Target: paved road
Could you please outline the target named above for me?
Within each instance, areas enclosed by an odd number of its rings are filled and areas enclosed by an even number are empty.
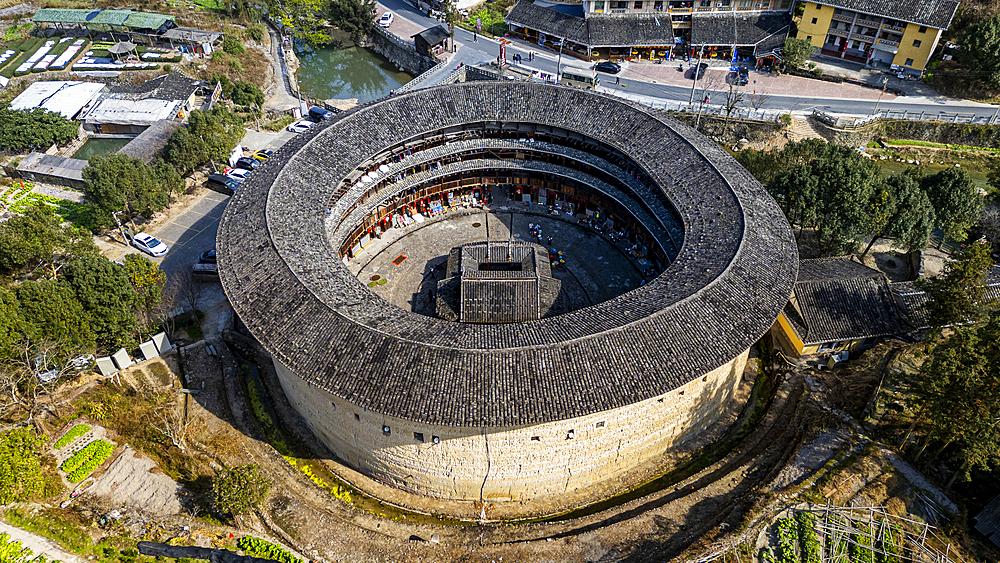
[[[184,212],[151,233],[170,247],[168,253],[160,258],[150,258],[158,262],[168,277],[186,274],[197,261],[203,251],[214,248],[220,220],[230,197],[214,191],[207,191]],[[266,148],[276,150],[296,134],[288,132],[272,133],[248,131],[247,135],[242,142],[245,147],[251,150]],[[135,249],[130,249],[126,253],[139,252]]]
[[[875,100],[820,98],[804,96],[771,96],[760,108],[797,112],[808,112],[815,108],[830,112],[854,115],[866,115],[872,113],[876,104]],[[938,97],[901,97],[894,100],[881,100],[878,104],[879,109],[935,113],[941,112],[971,114],[983,117],[992,117],[998,107],[969,101]],[[515,54],[521,54],[523,65],[547,74],[556,74],[559,64],[579,67],[590,66],[585,62],[568,56],[560,58],[557,53],[546,50],[535,51],[526,42],[516,41],[506,47],[508,61]],[[499,55],[499,42],[479,35],[474,42],[472,33],[461,28],[456,28],[455,41],[460,47],[455,63],[478,64],[494,61]],[[664,100],[688,102],[691,91],[690,85],[658,84],[640,80],[622,79],[626,89],[631,94],[654,97]],[[422,14],[404,0],[379,0],[379,6],[422,27],[431,27],[442,22]],[[605,86],[614,84],[614,76],[601,73]],[[528,62],[529,51],[533,51],[535,55],[534,61]],[[752,71],[751,79],[758,73]]]

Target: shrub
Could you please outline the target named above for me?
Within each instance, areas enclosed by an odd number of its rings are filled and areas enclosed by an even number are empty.
[[[264,559],[268,559],[285,563],[302,563],[301,559],[292,556],[288,551],[277,545],[255,537],[249,536],[244,536],[237,541],[237,549],[242,551],[247,555]]]
[[[820,545],[818,536],[815,529],[816,523],[816,516],[812,512],[798,512],[796,516],[799,526],[799,538],[802,551],[801,557],[802,563],[820,563]]]
[[[786,127],[791,126],[792,122],[792,118],[790,114],[783,114],[779,117],[779,121]]]
[[[55,449],[60,449],[70,443],[78,437],[87,433],[90,429],[89,425],[83,424],[76,425],[68,432],[56,441],[55,446],[54,444]]]
[[[817,76],[821,76],[825,73],[824,72],[822,68],[815,68],[811,71],[813,75]]]
[[[791,518],[785,518],[778,521],[779,543],[779,563],[797,563],[795,555],[795,546],[797,539],[797,532],[795,520]]]
[[[167,73],[171,73],[172,71],[172,66],[169,64],[164,64],[163,66],[163,70]]]
[[[103,440],[97,440],[92,442],[68,459],[62,463],[61,468],[69,474],[68,479],[74,483],[81,481],[109,457],[115,448],[109,443]]]
[[[270,480],[257,465],[247,465],[224,470],[213,479],[213,490],[215,497],[215,506],[221,512],[234,515],[246,513],[258,507],[270,489],[272,484]]]
[[[239,40],[231,35],[227,35],[224,37],[222,50],[229,55],[239,55],[245,53],[245,48]]]

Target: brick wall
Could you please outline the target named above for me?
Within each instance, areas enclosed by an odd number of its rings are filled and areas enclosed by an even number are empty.
[[[746,350],[733,360],[669,393],[621,408],[568,420],[515,428],[472,428],[423,425],[366,410],[311,386],[275,360],[275,367],[287,397],[317,435],[332,450],[352,466],[381,481],[415,493],[460,500],[517,501],[574,491],[620,476],[699,433],[714,423],[735,392],[747,359]]]

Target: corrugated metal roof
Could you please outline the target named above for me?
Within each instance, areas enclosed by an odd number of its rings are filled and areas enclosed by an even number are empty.
[[[49,8],[44,8],[37,11],[31,20],[36,23],[54,23],[115,26],[136,29],[159,29],[168,22],[175,26],[175,16],[126,10],[63,9]]]
[[[128,27],[134,29],[159,29],[168,22],[175,24],[175,16],[171,16],[153,13],[135,12],[131,12],[123,24]]]
[[[92,19],[101,13],[101,10],[83,9],[70,9],[42,8],[36,12],[31,20],[36,23],[53,23],[84,24],[89,23]]]
[[[71,81],[40,81],[32,84],[11,102],[11,109],[20,110],[29,110],[35,108],[40,108],[59,113],[68,119],[72,119],[82,108],[92,101],[104,87],[104,83]]]

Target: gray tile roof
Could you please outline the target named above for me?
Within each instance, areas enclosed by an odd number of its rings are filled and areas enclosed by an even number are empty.
[[[1000,496],[997,496],[980,511],[975,517],[976,524],[975,528],[1000,548]]]
[[[819,4],[832,6],[844,9],[913,23],[938,29],[947,29],[960,3],[959,0],[820,0]]]
[[[822,281],[834,279],[844,279],[860,277],[883,277],[882,273],[848,257],[833,257],[829,258],[807,259],[800,260],[797,282],[810,281]]]
[[[111,97],[136,100],[146,99],[173,100],[187,100],[199,89],[199,81],[176,74],[171,73],[154,78],[138,85],[124,85],[111,88]]]
[[[588,45],[592,47],[638,46],[674,46],[674,36],[669,15],[661,14],[626,14],[624,15],[594,15],[587,18],[588,32]]]
[[[787,12],[724,12],[705,15],[696,14],[692,17],[691,40],[692,45],[720,45],[755,46],[765,42],[769,45],[778,40],[783,44],[791,22],[791,15]]]
[[[561,420],[612,409],[666,393],[741,354],[767,331],[790,296],[798,266],[792,233],[780,210],[758,182],[712,141],[661,113],[596,94],[563,87],[525,83],[476,82],[435,87],[390,98],[347,111],[293,139],[263,164],[233,197],[220,224],[217,242],[222,283],[234,308],[253,335],[279,360],[310,384],[367,409],[427,424],[502,427]],[[328,223],[348,215],[366,190],[342,182],[380,153],[430,132],[464,125],[513,121],[565,129],[631,156],[684,221],[683,244],[676,259],[663,274],[643,286],[604,303],[526,323],[471,325],[426,317],[392,307],[351,274],[338,256],[340,231],[330,232]]]
[[[901,334],[911,330],[904,312],[898,309],[894,301],[888,280],[882,273],[843,257],[800,261],[798,281],[795,285],[794,294],[801,317],[787,314],[790,308],[795,311],[794,307],[786,307],[786,316],[804,343],[808,344]]]
[[[435,45],[450,37],[450,34],[447,28],[443,25],[438,25],[433,27],[425,29],[417,34],[411,36],[411,38],[416,38],[418,36],[430,45]]]
[[[546,7],[537,5],[527,0],[520,0],[507,16],[504,21],[533,29],[583,45],[594,47],[639,46],[672,46],[675,42],[669,15],[654,14],[591,15],[586,18],[571,16]]]
[[[931,327],[927,318],[926,304],[929,299],[928,294],[919,288],[912,282],[900,282],[891,284],[891,288],[898,302],[906,313],[908,321],[914,329],[926,329]],[[994,265],[987,274],[984,298],[987,302],[1000,302],[1000,266]]]

